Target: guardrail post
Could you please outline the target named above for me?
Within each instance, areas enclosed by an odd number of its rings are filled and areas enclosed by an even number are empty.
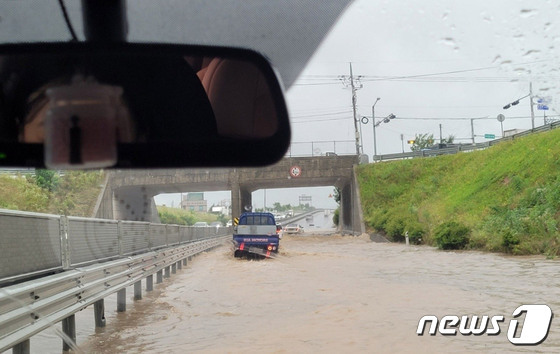
[[[135,283],[134,284],[134,300],[138,300],[142,299],[141,281],[142,280],[140,280]]]
[[[69,338],[73,343],[71,344],[76,344],[76,331],[75,316],[74,314],[62,320],[62,329],[63,331]],[[63,338],[63,351],[69,351],[71,348],[70,344],[65,340]]]
[[[153,275],[149,275],[146,279],[146,291],[153,291]]]
[[[161,269],[157,272],[156,283],[158,284],[163,282],[163,269]]]
[[[62,265],[63,269],[69,269],[71,265],[71,259],[69,243],[68,236],[69,238],[68,231],[68,220],[66,216],[61,216],[59,222],[59,227],[61,246],[61,251]]]
[[[177,262],[176,261],[177,269],[181,270],[182,268],[182,262],[181,260]]]
[[[183,264],[186,268],[187,265],[187,257],[183,259]]]
[[[12,353],[15,354],[30,354],[30,340],[28,339],[19,343],[12,348]]]
[[[177,270],[176,263],[173,263],[171,266],[171,272],[174,274],[176,274],[176,268]]]
[[[117,292],[117,312],[125,312],[126,310],[126,288],[123,288]]]
[[[151,250],[153,249],[152,234],[152,223],[148,223],[150,224],[147,224],[147,237],[148,249]]]
[[[165,268],[165,272],[164,277],[166,278],[170,278],[171,274],[170,266],[166,266]]]
[[[123,221],[119,220],[117,222],[117,235],[118,241],[117,239],[118,245],[118,251],[120,256],[122,257],[123,255],[123,231],[122,222]]]
[[[95,326],[98,327],[105,327],[106,323],[105,317],[104,314],[104,299],[100,299],[94,303],[94,312]]]

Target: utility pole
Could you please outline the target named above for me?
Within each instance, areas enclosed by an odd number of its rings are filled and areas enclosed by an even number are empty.
[[[349,65],[350,69],[350,77],[342,76],[340,78],[345,86],[350,86],[351,90],[352,98],[353,116],[355,131],[356,155],[360,155],[361,150],[360,137],[360,133],[358,130],[357,107],[356,108],[357,100],[356,91],[364,86],[359,83],[360,77],[359,75],[356,79],[353,75],[352,64],[350,61]]]
[[[360,136],[358,133],[357,110],[356,107],[356,99],[357,101],[356,92],[356,87],[354,83],[354,80],[352,68],[352,63],[350,63],[350,79],[352,95],[353,118],[354,122],[355,130],[356,152],[356,155],[360,155]]]
[[[471,123],[471,128],[472,142],[473,146],[475,144],[475,140],[474,127],[474,119],[472,118],[470,119]]]
[[[442,124],[439,124],[439,130],[440,140],[440,144],[444,143],[443,142],[442,135]]]

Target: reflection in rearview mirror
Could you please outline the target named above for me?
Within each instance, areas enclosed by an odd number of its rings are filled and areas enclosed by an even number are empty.
[[[274,104],[266,79],[256,66],[251,63],[243,61],[220,58],[190,57],[186,59],[196,71],[198,76],[202,83],[212,107],[216,119],[218,132],[221,136],[249,138],[263,138],[273,136],[278,127]]]
[[[274,145],[279,144],[284,151],[272,151],[269,164],[281,157],[289,143],[289,127],[285,105],[279,83],[265,59],[253,52],[213,48],[137,45],[129,44],[98,48],[98,44],[74,44],[11,46],[0,47],[0,79],[3,89],[0,114],[0,141],[9,152],[9,146],[33,145],[28,156],[11,156],[16,165],[46,165],[51,168],[94,168],[118,166],[135,167],[250,165],[263,163],[240,161],[212,155],[204,160],[187,155],[195,148],[204,146],[206,152],[229,150],[249,151],[256,141],[275,150]],[[159,159],[150,148],[173,147],[177,156]],[[43,161],[36,154],[41,148],[44,154]],[[256,160],[266,160],[264,155]]]

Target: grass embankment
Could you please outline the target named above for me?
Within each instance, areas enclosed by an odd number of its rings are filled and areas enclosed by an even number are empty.
[[[560,223],[560,129],[548,132],[536,134],[509,142],[504,142],[485,150],[438,157],[395,161],[360,166],[358,176],[361,189],[361,198],[366,224],[371,228],[385,232],[394,240],[402,240],[406,230],[413,240],[421,238],[421,242],[435,245],[434,230],[443,222],[456,221],[470,228],[470,237],[466,247],[470,248],[521,254],[545,254],[551,256],[560,255],[560,234],[558,230]]]
[[[162,223],[167,224],[188,225],[192,225],[196,222],[200,221],[204,221],[210,224],[211,222],[218,221],[222,221],[223,224],[225,221],[220,219],[218,214],[189,211],[178,208],[174,208],[163,206],[156,206]]]
[[[102,171],[89,172],[75,171],[68,171],[60,177],[56,171],[46,171],[42,170],[33,175],[0,175],[0,208],[16,210],[77,216],[91,217],[105,177]]]

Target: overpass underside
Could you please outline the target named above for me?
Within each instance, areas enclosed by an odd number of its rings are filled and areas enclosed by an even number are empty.
[[[362,216],[358,187],[353,168],[358,159],[354,156],[331,156],[327,157],[314,157],[286,158],[274,165],[261,168],[204,169],[180,169],[139,171],[135,170],[110,172],[105,188],[98,202],[96,217],[112,219],[160,222],[153,198],[153,196],[163,193],[205,192],[231,190],[232,214],[238,216],[252,204],[252,192],[262,189],[334,186],[341,190],[340,230],[360,234],[365,232]]]

